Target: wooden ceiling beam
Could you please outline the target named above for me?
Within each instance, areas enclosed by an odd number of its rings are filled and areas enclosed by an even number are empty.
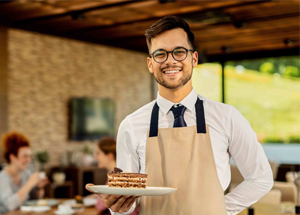
[[[267,41],[269,42],[264,44],[260,43],[259,44],[247,43],[239,43],[231,44],[231,53],[236,53],[249,51],[247,52],[261,51],[270,50],[283,49],[281,50],[288,49],[298,47],[300,46],[299,41],[300,40],[295,41],[295,42],[294,46],[290,47],[283,43],[284,42],[274,41]],[[222,52],[221,45],[219,48],[218,46],[212,47],[207,46],[207,48],[205,44],[203,46],[202,44],[202,49],[208,56],[211,55],[221,54],[225,52],[223,50]]]
[[[56,7],[50,4],[43,4],[43,2],[33,2],[31,1],[26,3],[20,2],[20,4],[22,3],[29,6],[33,4],[38,4],[39,6],[33,10],[28,9],[28,10],[20,8],[20,11],[15,10],[19,8],[16,6],[17,0],[10,8],[8,4],[5,8],[0,7],[0,14],[1,14],[0,18],[4,18],[9,21],[9,24],[14,25],[19,25],[51,19],[64,16],[70,15],[75,12],[79,11],[83,13],[93,10],[101,9],[109,7],[126,5],[127,4],[131,4],[135,2],[131,0],[103,0],[101,1],[94,1],[93,4],[87,4],[87,2],[81,6],[75,5],[77,1],[70,1],[70,4],[74,4],[72,7],[72,5],[67,8],[60,7],[56,8]],[[15,14],[10,11],[15,11]],[[8,11],[5,13],[3,12]]]
[[[291,0],[287,1],[277,1],[274,5],[274,1],[270,1],[264,2],[258,5],[249,5],[237,7],[232,7],[226,9],[222,12],[230,14],[237,20],[245,20],[257,18],[271,17],[280,15],[281,14],[295,13],[299,13],[300,1],[296,0]]]
[[[216,2],[206,1],[202,2],[198,2],[199,6],[198,8],[193,5],[193,7],[189,6],[189,2],[185,2],[185,5],[181,2],[182,5],[176,11],[172,10],[168,10],[168,7],[166,7],[162,10],[160,4],[155,1],[151,1],[157,5],[156,11],[162,11],[157,15],[153,14],[150,16],[141,16],[133,20],[124,19],[120,19],[117,23],[116,21],[109,25],[110,26],[106,25],[101,22],[100,21],[98,25],[96,22],[92,23],[90,27],[84,28],[79,27],[79,28],[75,27],[72,29],[69,28],[66,32],[68,34],[79,33],[77,34],[81,33],[97,30],[108,27],[117,27],[123,25],[127,25],[129,26],[135,23],[140,22],[146,22],[151,21],[153,22],[167,15],[177,15],[177,16],[190,14],[191,13],[200,13],[205,11],[214,10],[222,10],[229,7],[233,6],[249,4],[254,4],[261,3],[261,1],[253,1],[249,2],[239,1],[223,1],[216,4]],[[125,10],[128,8],[138,5],[132,4],[126,6],[119,9]],[[115,13],[119,13],[116,10],[114,14],[110,12],[110,16],[113,17]],[[86,14],[86,20],[88,21],[90,20],[88,14]],[[148,13],[154,13],[150,9]],[[99,10],[99,13],[103,12],[103,10]],[[103,15],[99,18],[101,19]],[[200,9],[203,8],[203,10]],[[95,13],[95,11],[92,12]],[[93,18],[96,19],[96,17]],[[135,7],[138,8],[140,7]]]
[[[294,16],[277,19],[270,20],[268,19],[264,21],[265,20],[257,20],[249,22],[249,23],[246,28],[237,28],[233,26],[233,24],[214,25],[210,26],[206,26],[200,29],[192,29],[193,33],[197,35],[199,35],[195,38],[198,39],[209,36],[211,37],[214,35],[217,37],[225,35],[238,35],[243,36],[247,34],[247,35],[252,33],[250,32],[257,32],[260,28],[264,31],[274,30],[287,27],[296,27],[300,28],[299,15],[300,14],[294,14],[292,15]]]
[[[257,20],[249,22],[249,26],[245,29],[239,29],[234,27],[232,23],[222,24],[193,29],[192,30],[196,36],[195,39],[197,41],[208,37],[214,39],[222,37],[223,35],[229,37],[233,35],[239,35],[240,37],[248,35],[254,35],[256,34],[261,35],[264,33],[272,31],[275,33],[277,28],[279,32],[282,28],[286,29],[287,27],[295,29],[300,27],[299,24],[299,19],[298,15],[293,17],[289,17],[282,19],[279,23],[276,19],[264,21],[265,20]],[[122,25],[115,27],[109,27],[96,30],[85,33],[84,35],[96,37],[100,39],[106,39],[119,38],[119,39],[144,35],[145,30],[150,27],[153,21],[149,21],[145,22],[137,22],[130,25]],[[288,26],[287,23],[292,23]],[[259,33],[263,30],[264,32]]]
[[[236,53],[226,54],[225,53],[206,56],[204,54],[204,59],[199,59],[199,64],[207,62],[216,62],[237,61],[249,59],[257,59],[274,57],[291,56],[295,56],[299,55],[299,49],[297,48],[289,48],[287,49],[277,49],[260,51],[256,51],[248,52],[250,51]],[[200,61],[203,60],[207,60],[203,62]]]

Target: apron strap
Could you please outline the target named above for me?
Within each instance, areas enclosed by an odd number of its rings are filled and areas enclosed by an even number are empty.
[[[196,115],[197,132],[198,133],[206,133],[205,117],[204,113],[203,100],[200,100],[198,96],[197,101],[195,105]]]
[[[196,114],[197,133],[206,133],[205,115],[204,114],[203,100],[200,100],[198,96],[195,106]],[[159,111],[159,107],[157,104],[157,102],[155,102],[152,112],[151,117],[150,128],[149,137],[156,137],[158,134],[158,125]]]
[[[157,102],[155,102],[152,112],[151,116],[150,127],[149,137],[154,137],[158,135],[158,126],[159,110],[159,105],[158,107]]]

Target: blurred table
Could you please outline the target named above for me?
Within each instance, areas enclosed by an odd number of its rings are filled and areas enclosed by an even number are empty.
[[[50,184],[47,188],[49,193],[49,198],[63,198],[60,196],[61,197],[55,196],[56,191],[62,188],[67,188],[67,193],[68,195],[64,197],[69,198],[73,198],[74,196],[74,186],[72,181],[67,181],[61,184],[57,184],[54,182]]]
[[[253,206],[255,215],[298,215],[294,213],[296,212],[282,212],[283,209],[288,210],[294,210],[295,206],[295,204],[290,202],[285,202],[287,203],[275,204],[254,204]],[[248,215],[248,208],[237,214],[240,215]]]
[[[52,215],[56,214],[54,213],[57,209],[57,206],[53,206],[50,211],[44,212],[24,212],[20,210],[11,211],[7,213],[1,215],[3,215],[36,215],[38,214],[43,215]],[[75,212],[74,215],[98,215],[99,213],[99,212],[94,206],[92,207],[86,207],[84,211],[80,212]],[[64,201],[68,199],[57,199],[59,202],[60,204],[63,200]]]
[[[77,195],[85,196],[90,194],[91,193],[84,188],[87,183],[91,183],[99,185],[103,185],[106,183],[107,179],[107,170],[92,166],[87,166],[89,167],[67,167],[65,168],[65,172],[67,176],[67,180],[71,180],[74,184],[74,194]]]
[[[19,210],[13,211],[3,214],[4,215],[35,215],[39,214],[44,215],[52,215],[56,213],[54,213],[57,209],[57,207],[53,207],[50,211],[44,212],[24,212]],[[80,212],[75,212],[74,215],[97,215],[100,213],[94,208],[86,208],[84,211]]]

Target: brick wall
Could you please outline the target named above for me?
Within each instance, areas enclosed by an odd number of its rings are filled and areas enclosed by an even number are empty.
[[[33,152],[48,150],[51,156],[50,165],[58,165],[65,150],[78,150],[87,144],[94,148],[96,142],[87,141],[83,142],[72,142],[68,140],[68,102],[71,97],[101,97],[114,99],[117,107],[116,116],[116,132],[120,123],[126,116],[145,104],[151,101],[151,75],[148,71],[146,63],[147,54],[72,40],[14,29],[10,29],[8,35],[8,51],[9,55],[8,80],[9,115],[8,120],[9,130],[21,131],[30,139]]]

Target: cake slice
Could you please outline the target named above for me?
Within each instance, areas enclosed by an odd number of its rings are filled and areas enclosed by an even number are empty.
[[[116,168],[113,169],[115,170],[110,173],[108,173],[108,187],[130,188],[146,188],[147,176],[147,174],[133,173],[124,172],[119,168],[114,167]]]

